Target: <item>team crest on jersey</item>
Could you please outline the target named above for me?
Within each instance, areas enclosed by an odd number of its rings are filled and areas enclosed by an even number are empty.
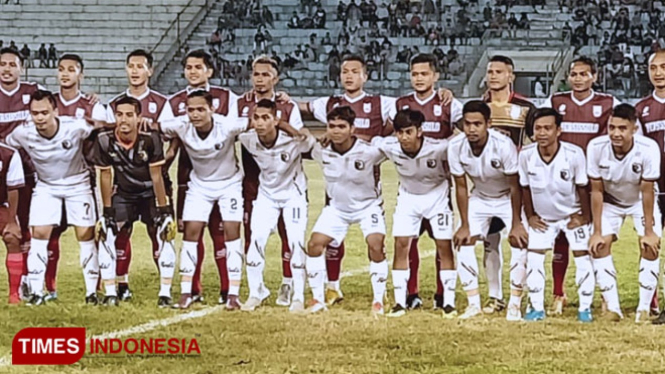
[[[219,108],[220,104],[220,100],[216,98],[217,99],[213,99],[213,109],[216,110]]]
[[[562,169],[560,173],[561,178],[565,181],[569,181],[571,177],[570,171],[567,169]]]
[[[2,171],[3,167],[3,163],[4,162],[0,161],[0,171]]]
[[[561,104],[558,109],[559,114],[564,115],[566,114],[566,106],[565,104]]]
[[[25,94],[21,96],[23,97],[22,98],[23,104],[27,104],[26,105],[30,102],[30,95]]]
[[[599,118],[602,114],[602,106],[598,105],[594,105],[593,108],[593,115],[595,118]]]
[[[434,105],[433,110],[433,114],[436,116],[440,116],[442,113],[442,109],[441,105]]]
[[[214,148],[216,149],[214,150],[221,150],[223,146],[223,143],[219,143],[215,144]]]
[[[76,108],[75,115],[76,118],[80,119],[84,118],[85,114],[85,110],[82,108]]]
[[[401,109],[403,110],[411,108],[408,106],[410,105],[403,105]]]
[[[155,114],[157,111],[157,104],[154,102],[149,102],[148,108],[149,112]]]
[[[184,112],[185,110],[185,105],[187,105],[183,102],[180,102],[178,108],[179,112]]]
[[[73,145],[72,144],[69,140],[64,140],[62,143],[63,148],[68,150],[72,148]]]
[[[138,156],[142,162],[146,162],[148,161],[148,157],[147,153],[143,150],[142,149],[139,153],[138,151]]]
[[[337,102],[333,104],[332,107],[333,109],[339,106],[340,104]]]
[[[435,168],[437,164],[437,161],[434,159],[428,159],[426,163],[428,168]]]
[[[520,118],[522,111],[521,107],[513,104],[512,106],[511,104],[510,114],[511,118],[516,120]]]
[[[634,163],[633,162],[632,167],[633,172],[637,173],[641,173],[642,171],[642,165],[638,163]]]
[[[371,113],[372,108],[371,103],[364,103],[363,105],[363,109],[364,113],[368,113],[367,114]]]
[[[501,166],[501,161],[498,159],[492,159],[491,162],[491,166],[496,169],[499,169]]]
[[[282,112],[281,110],[277,110],[276,113],[277,118],[282,118]]]
[[[361,160],[356,160],[354,164],[355,168],[358,170],[364,170],[365,166],[364,162]]]
[[[642,115],[644,117],[648,116],[650,111],[650,107],[648,106],[646,106],[643,108]]]
[[[290,159],[290,155],[286,152],[282,152],[280,155],[281,160],[284,162],[288,162]]]
[[[248,106],[244,106],[242,110],[242,114],[241,114],[243,117],[248,116],[249,111],[249,107]]]

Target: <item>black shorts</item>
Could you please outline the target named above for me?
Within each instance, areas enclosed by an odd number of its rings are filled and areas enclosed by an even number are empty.
[[[112,196],[112,205],[115,210],[115,218],[116,222],[125,222],[125,224],[131,224],[139,220],[149,226],[154,225],[154,220],[157,216],[157,209],[154,195],[150,196],[143,196],[139,195],[135,196],[129,196],[118,194]]]

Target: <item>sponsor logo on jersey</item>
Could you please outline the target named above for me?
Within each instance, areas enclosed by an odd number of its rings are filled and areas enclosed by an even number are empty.
[[[64,140],[62,143],[63,148],[68,150],[72,148],[73,145],[72,144],[69,140]]]
[[[434,159],[428,159],[426,163],[428,168],[435,168],[437,164],[437,161]]]
[[[277,110],[276,113],[277,118],[282,118],[282,112],[281,110]]]
[[[361,160],[356,160],[354,164],[355,168],[358,170],[364,170],[365,166],[364,162]]]
[[[4,170],[3,169],[3,163],[4,162],[0,161],[0,171]]]
[[[75,115],[76,118],[80,119],[84,118],[85,114],[85,110],[82,108],[76,108]]]
[[[649,106],[645,106],[643,109],[642,114],[643,117],[649,116],[650,112],[650,108]]]
[[[30,102],[30,95],[26,94],[23,94],[22,96],[22,100],[23,104],[27,104],[26,105]]]
[[[498,159],[492,159],[491,162],[491,166],[496,169],[499,169],[501,166],[501,161]]]
[[[594,105],[592,109],[593,111],[593,115],[595,118],[599,118],[602,114],[602,106],[600,105]]]
[[[432,121],[425,121],[422,125],[422,130],[425,132],[439,132],[441,128],[441,126],[440,122]]]
[[[363,105],[363,109],[364,113],[368,113],[367,114],[371,113],[372,109],[372,107],[371,103],[364,103]]]
[[[441,105],[434,105],[433,110],[433,114],[436,116],[440,116],[442,113],[442,109]]]
[[[569,181],[571,177],[570,171],[568,169],[564,169],[560,171],[560,175],[563,180],[565,181]]]
[[[214,148],[216,149],[214,150],[221,150],[223,146],[223,143],[220,142],[220,143],[215,144]]]
[[[638,163],[633,163],[632,166],[632,171],[636,173],[641,173],[642,171],[642,165]]]
[[[367,129],[370,128],[370,120],[366,118],[356,118],[354,121],[354,127],[363,129]]]
[[[563,115],[562,116],[566,114],[566,106],[565,104],[561,104],[558,109],[559,114]]]
[[[665,120],[659,120],[661,121],[657,121],[649,122],[645,124],[646,132],[648,133],[665,130]]]
[[[155,114],[157,111],[157,104],[154,102],[149,102],[148,108],[149,112],[150,113]]]
[[[281,160],[284,162],[286,162],[290,160],[290,155],[286,152],[282,152],[280,155]]]
[[[595,123],[575,122],[562,122],[561,128],[563,132],[568,133],[585,133],[594,134],[598,133],[599,129],[599,124]]]

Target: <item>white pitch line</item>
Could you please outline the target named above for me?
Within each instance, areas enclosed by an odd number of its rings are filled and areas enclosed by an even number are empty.
[[[164,327],[180,323],[184,321],[201,318],[223,309],[223,306],[214,306],[167,318],[155,320],[128,328],[109,332],[98,335],[94,335],[86,339],[105,339],[120,338],[126,336],[152,331],[160,327]],[[366,272],[370,269],[367,267],[341,273],[339,277],[348,277],[358,275]],[[0,367],[11,366],[11,355],[6,355],[0,358]],[[421,254],[421,258],[428,258],[434,256],[435,251],[429,251]]]

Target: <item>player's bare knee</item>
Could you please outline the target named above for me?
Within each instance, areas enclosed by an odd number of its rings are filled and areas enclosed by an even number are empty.
[[[10,234],[12,233],[5,232],[3,235],[3,240],[7,248],[8,253],[19,253],[21,252],[20,243],[20,239],[14,235]]]
[[[78,242],[85,242],[90,241],[94,239],[94,227],[77,227],[79,226],[75,227],[75,234]]]
[[[374,238],[369,236],[367,241],[369,252],[369,257],[371,261],[376,262],[380,262],[385,260],[385,250],[383,236]],[[408,254],[408,248],[406,252]]]
[[[322,255],[324,251],[325,245],[323,245],[323,243],[319,241],[314,238],[312,238],[308,243],[307,252],[310,257],[318,257]]]
[[[186,221],[184,224],[184,235],[183,240],[188,241],[198,241],[203,229],[205,224],[204,222]]]
[[[48,240],[50,237],[53,227],[51,226],[35,226],[33,227],[32,228],[32,237],[35,239],[44,240]]]
[[[649,261],[653,261],[658,259],[660,251],[659,250],[656,254],[652,253],[652,251],[642,248],[641,251],[641,257]]]
[[[572,252],[574,257],[576,258],[583,257],[589,255],[589,253],[590,252],[586,251],[573,250]]]
[[[223,224],[224,228],[224,232],[225,238],[228,241],[233,241],[239,239],[240,239],[240,229],[241,223],[238,221],[225,221]]]

